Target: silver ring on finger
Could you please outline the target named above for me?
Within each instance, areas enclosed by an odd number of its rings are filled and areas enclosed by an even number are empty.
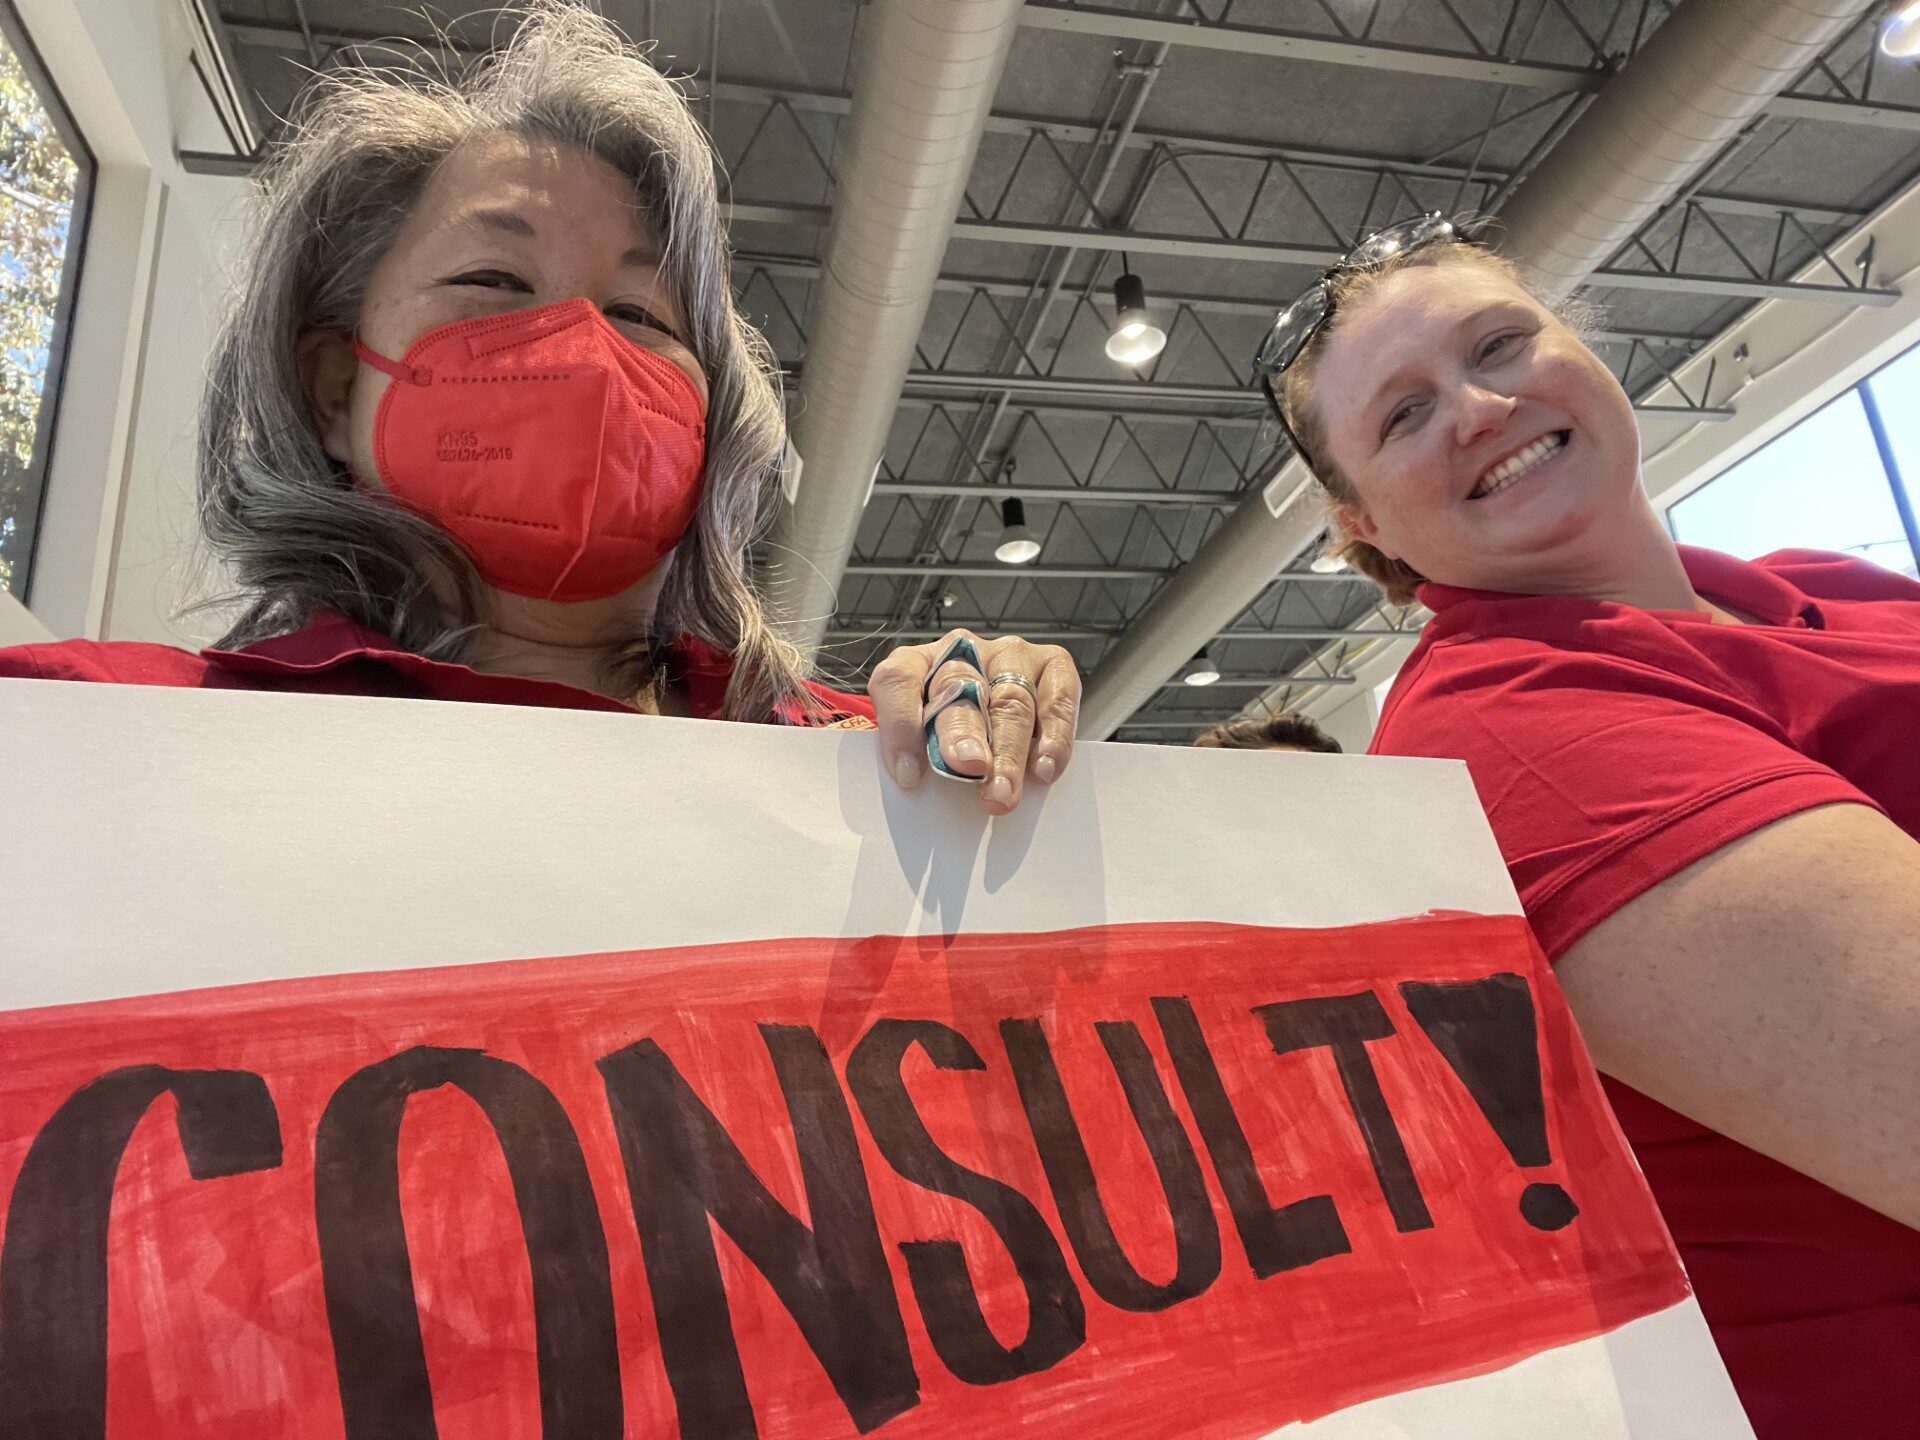
[[[988,690],[990,695],[994,688],[1002,684],[1014,684],[1025,690],[1037,706],[1037,691],[1031,680],[1017,672],[1006,671],[993,674],[988,680]]]

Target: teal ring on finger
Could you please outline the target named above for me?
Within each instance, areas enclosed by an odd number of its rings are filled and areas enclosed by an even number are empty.
[[[970,666],[977,672],[984,674],[983,663],[973,640],[964,634],[955,637],[937,656],[928,670],[922,688],[922,707],[930,703],[934,681],[940,670],[950,662],[959,661]]]
[[[951,779],[978,784],[988,777],[964,775],[952,769],[942,756],[936,725],[939,716],[956,705],[971,704],[981,713],[983,726],[988,724],[983,688],[980,681],[969,679],[959,682],[943,700],[924,712],[923,726],[929,764],[934,773]],[[987,747],[991,753],[990,734]]]

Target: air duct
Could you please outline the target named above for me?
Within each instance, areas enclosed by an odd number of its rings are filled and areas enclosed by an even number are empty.
[[[836,595],[881,456],[1005,61],[1018,26],[1023,0],[873,0],[862,19],[850,110],[835,158],[835,195],[792,425],[792,443],[804,462],[803,478],[776,522],[768,557],[770,599],[790,634],[804,644],[818,643],[836,608]]]
[[[1584,115],[1515,192],[1501,213],[1504,249],[1560,293],[1570,292],[1604,264],[1834,42],[1872,6],[1865,0],[1687,0],[1602,90]]]
[[[1611,81],[1534,171],[1518,185],[1503,212],[1506,252],[1563,292],[1579,285],[1717,157],[1732,139],[1872,5],[1870,0],[1686,0]],[[1256,597],[1319,534],[1318,505],[1303,466],[1291,459],[1273,481],[1246,496],[1228,520],[1143,610],[1088,681],[1079,729],[1082,738],[1105,738]]]

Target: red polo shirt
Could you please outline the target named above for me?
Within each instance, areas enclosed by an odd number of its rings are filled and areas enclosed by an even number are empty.
[[[1466,761],[1525,908],[1548,954],[1556,958],[1601,919],[1675,872],[1774,820],[1833,801],[1872,805],[1920,840],[1920,585],[1863,561],[1818,552],[1784,551],[1753,563],[1681,546],[1687,572],[1700,595],[1759,623],[1715,625],[1704,614],[1424,585],[1420,597],[1435,613],[1390,693],[1371,749],[1376,753],[1457,758]],[[1606,1087],[1686,1262],[1702,1306],[1761,1440],[1882,1440],[1920,1435],[1920,1235],[1609,1080]]]
[[[0,676],[200,688],[221,688],[437,699],[634,713],[619,702],[565,683],[486,673],[465,665],[428,659],[397,648],[392,641],[336,614],[320,612],[298,631],[233,651],[210,649],[197,653],[149,643],[73,641],[0,649]],[[696,718],[715,718],[721,711],[732,672],[731,657],[699,641],[683,637],[670,654]],[[798,706],[766,718],[768,723],[871,729],[875,715],[870,700],[808,682],[824,711],[807,714]]]

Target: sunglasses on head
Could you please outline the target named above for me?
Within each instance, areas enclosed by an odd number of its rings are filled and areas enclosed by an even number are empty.
[[[1295,452],[1305,456],[1298,439],[1288,423],[1278,396],[1278,382],[1317,334],[1329,323],[1333,313],[1333,282],[1340,277],[1380,266],[1397,256],[1438,244],[1478,244],[1481,225],[1454,221],[1434,212],[1389,225],[1364,239],[1279,313],[1254,358],[1252,380],[1266,395],[1282,429]]]

